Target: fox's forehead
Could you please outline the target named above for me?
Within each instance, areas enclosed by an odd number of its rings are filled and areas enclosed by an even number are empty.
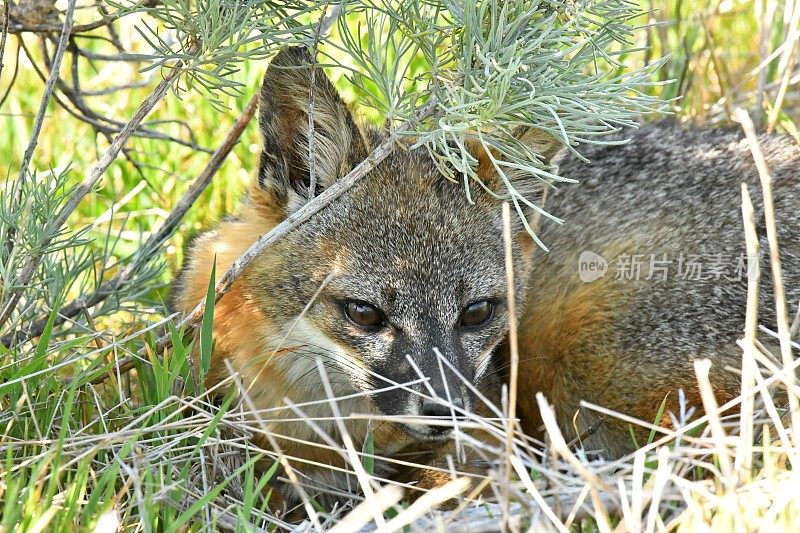
[[[458,309],[469,301],[493,296],[502,291],[505,281],[500,203],[482,191],[476,191],[471,203],[462,185],[445,179],[430,160],[415,153],[404,153],[387,161],[370,174],[339,202],[331,206],[316,237],[334,272],[333,290],[338,288],[349,296],[400,308],[416,302],[419,312],[430,306]]]
[[[480,235],[501,231],[500,202],[486,193],[478,183],[471,183],[469,196],[464,183],[446,178],[434,164],[426,150],[419,148],[413,151],[396,153],[384,161],[364,178],[345,198],[340,212],[345,222],[355,229],[362,227],[368,231],[383,230],[394,233],[403,233],[420,238],[447,236],[452,240],[462,233]]]

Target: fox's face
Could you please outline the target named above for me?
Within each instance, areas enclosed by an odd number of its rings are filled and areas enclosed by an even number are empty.
[[[297,347],[297,358],[284,358],[287,373],[299,380],[319,380],[314,359],[321,359],[337,394],[366,393],[380,412],[393,418],[411,436],[421,440],[442,440],[456,418],[462,418],[476,408],[476,390],[493,398],[489,384],[498,382],[501,365],[491,354],[507,333],[509,321],[501,201],[480,187],[473,187],[471,203],[462,184],[452,183],[440,174],[424,148],[396,150],[349,191],[285,238],[247,273],[248,284],[258,287],[260,306],[281,329],[274,340]],[[260,116],[264,145],[254,200],[288,215],[309,200],[308,104],[311,81],[308,52],[288,48],[276,57],[264,78]],[[362,133],[323,72],[317,70],[313,87],[316,195],[363,160],[379,140],[378,135]],[[532,243],[516,216],[512,216],[513,262],[516,273],[516,292],[520,309]],[[487,174],[484,184],[502,194],[499,179]]]

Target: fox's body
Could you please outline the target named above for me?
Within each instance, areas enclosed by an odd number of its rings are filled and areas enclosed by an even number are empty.
[[[712,381],[720,404],[740,394],[740,350],[735,341],[743,336],[747,287],[747,264],[741,208],[741,182],[747,184],[755,206],[755,216],[762,249],[760,323],[776,331],[774,299],[759,177],[748,145],[739,130],[691,129],[664,121],[624,133],[634,138],[624,146],[588,147],[581,151],[591,163],[568,157],[559,166],[563,175],[581,180],[578,185],[566,185],[549,198],[549,210],[565,220],[564,226],[545,221],[539,235],[552,251],[535,251],[525,311],[520,324],[520,405],[528,433],[536,434],[537,410],[531,394],[540,389],[553,404],[563,431],[572,438],[589,429],[600,415],[588,409],[580,409],[579,402],[584,400],[652,423],[664,398],[668,412],[680,413],[678,389],[684,389],[687,407],[700,407],[693,361],[704,357],[712,360]],[[774,197],[786,297],[793,315],[800,300],[800,147],[790,138],[763,136],[759,139],[773,178]],[[635,448],[627,424],[608,419],[582,442],[584,446],[616,457]],[[604,276],[594,279],[584,260],[582,274],[579,265],[583,252],[591,252],[609,262]],[[643,443],[649,430],[639,430],[638,443]]]
[[[424,149],[396,151],[336,201],[261,255],[216,306],[214,325],[215,348],[208,381],[214,385],[236,370],[264,431],[270,431],[308,483],[341,490],[351,489],[342,456],[326,444],[318,429],[340,442],[317,361],[323,364],[352,440],[360,445],[372,429],[376,455],[417,462],[446,444],[448,436],[413,419],[455,416],[420,396],[448,397],[465,412],[480,410],[475,394],[436,356],[437,352],[482,394],[497,403],[506,362],[503,344],[508,326],[501,200],[475,186],[470,204],[461,186],[442,177]],[[590,166],[567,157],[561,164],[561,174],[581,180],[581,185],[566,185],[548,201],[548,210],[567,221],[563,226],[543,221],[540,236],[552,251],[538,251],[517,219],[512,227],[521,356],[518,402],[525,430],[535,436],[539,426],[534,394],[541,390],[554,405],[563,432],[576,437],[597,418],[579,405],[582,399],[652,422],[665,395],[669,409],[676,410],[677,389],[684,388],[690,405],[698,405],[692,359],[706,356],[714,362],[712,381],[721,400],[737,394],[739,357],[734,342],[742,332],[746,279],[692,281],[669,275],[665,281],[646,280],[650,263],[642,265],[640,280],[615,279],[620,256],[664,254],[676,264],[681,254],[728,254],[732,277],[743,249],[739,182],[747,181],[760,207],[756,173],[745,144],[735,134],[712,131],[693,133],[663,123],[646,126],[630,145],[585,150]],[[277,56],[264,79],[260,116],[265,145],[256,186],[241,214],[196,240],[176,290],[176,308],[187,311],[205,296],[214,257],[220,273],[255,241],[308,199],[307,122],[308,68],[288,68],[306,63],[308,55],[291,49]],[[319,191],[347,173],[380,141],[380,134],[359,129],[325,77],[317,72],[315,90],[316,177]],[[788,301],[800,300],[800,149],[786,139],[763,138],[774,179]],[[619,456],[633,447],[627,426],[605,423],[584,444],[609,456]],[[605,277],[586,282],[579,277],[578,258],[586,250],[610,262]],[[520,141],[549,157],[557,146],[527,131],[519,134]],[[502,194],[502,184],[477,153],[482,178],[489,187]],[[286,397],[319,426],[315,430],[284,405]],[[530,177],[513,175],[519,189],[538,194]],[[381,463],[377,475],[398,476],[399,464]],[[395,385],[412,382],[405,390]]]

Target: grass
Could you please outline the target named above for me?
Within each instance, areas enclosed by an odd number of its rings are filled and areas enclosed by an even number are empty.
[[[48,311],[51,323],[23,355],[0,347],[0,531],[88,530],[197,531],[221,527],[243,531],[289,527],[268,511],[270,495],[262,490],[277,471],[278,463],[248,441],[253,429],[228,398],[216,405],[201,385],[211,344],[207,323],[200,329],[200,369],[193,368],[190,344],[163,318],[166,284],[182,261],[187,239],[237,208],[252,177],[259,148],[258,129],[253,122],[165,250],[163,273],[141,299],[150,303],[80,320],[83,327],[61,336],[51,324],[63,302],[57,299]],[[794,429],[765,395],[756,390],[738,400],[745,415],[735,423],[721,418],[717,409],[699,420],[666,431],[645,421],[630,421],[652,429],[642,451],[623,462],[585,462],[566,446],[555,446],[542,460],[520,441],[513,483],[494,482],[518,504],[512,514],[521,524],[568,530],[789,529],[800,520],[797,473],[789,467],[799,454]],[[798,137],[800,101],[795,73],[778,112],[774,112],[783,73],[779,57],[759,71],[763,47],[768,55],[788,38],[781,5],[766,0],[758,5],[773,17],[760,25],[753,1],[656,0],[647,4],[656,26],[640,33],[640,44],[651,46],[650,58],[671,54],[659,76],[676,82],[648,89],[673,102],[678,120],[725,124],[735,107],[746,106],[763,126],[775,115],[776,130]],[[70,219],[70,228],[87,227],[98,255],[109,260],[95,270],[105,277],[115,274],[115,262],[132,254],[167,214],[210,157],[204,151],[159,140],[137,138],[130,143],[130,159],[117,158],[96,191],[83,201]],[[230,111],[217,110],[196,93],[175,94],[162,101],[148,121],[165,121],[158,130],[212,150],[219,145],[258,86],[265,64],[245,63],[235,77],[247,88],[242,94],[221,97]],[[77,181],[108,147],[108,140],[51,102],[33,161],[37,169],[71,170]],[[404,506],[391,486],[376,492],[370,506],[333,510],[328,525],[348,514],[349,524],[368,523],[379,513],[389,525],[401,527],[418,514],[425,528],[439,527],[425,513],[431,505],[457,496],[464,510],[443,520],[459,523],[489,512],[495,521],[503,508],[466,506],[466,487],[455,482],[427,495],[417,506]],[[0,108],[0,162],[9,177],[16,177],[44,85],[23,53],[12,91]],[[145,86],[93,98],[92,105],[107,115],[125,122],[158,79]],[[140,81],[143,76],[126,63],[107,63],[95,70],[83,63],[85,89],[102,89],[113,83]],[[0,84],[0,95],[11,85],[17,37],[8,38]],[[145,358],[136,362],[134,374],[116,372],[110,362],[144,348]],[[153,356],[158,325],[168,327],[173,347],[161,358]],[[356,444],[364,472],[374,474],[372,441]],[[471,421],[498,434],[498,448],[506,448],[505,422]],[[350,102],[359,100],[359,92],[337,73],[331,73]],[[795,398],[798,390],[780,373],[751,379],[784,384]],[[130,26],[122,27],[121,37],[133,50],[143,46]],[[42,58],[34,37],[23,36],[36,62]],[[754,359],[762,352],[751,341],[744,352]],[[558,427],[548,424],[552,442],[559,443]],[[762,412],[751,409],[754,398],[766,403]],[[731,435],[759,435],[749,441]],[[532,498],[542,507],[526,508]],[[622,57],[629,64],[642,58]],[[103,51],[102,42],[89,48]]]

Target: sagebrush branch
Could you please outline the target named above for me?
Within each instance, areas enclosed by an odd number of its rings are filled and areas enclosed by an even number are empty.
[[[61,325],[84,309],[95,306],[117,292],[120,287],[131,280],[136,273],[147,263],[178,226],[184,216],[210,183],[222,164],[239,140],[246,127],[255,115],[258,99],[256,94],[245,108],[222,143],[213,154],[205,168],[186,191],[161,225],[140,248],[131,264],[117,273],[114,277],[103,283],[90,295],[83,295],[59,309],[54,325]],[[40,336],[44,330],[49,318],[44,316],[24,330],[18,330],[3,337],[0,341],[7,348],[13,343],[18,343]]]
[[[77,0],[69,0],[61,34],[54,57],[50,76],[46,81],[39,109],[34,122],[28,145],[23,155],[17,180],[17,186],[13,202],[15,206],[19,206],[22,200],[24,185],[29,172],[29,165],[38,142],[46,111],[52,96],[57,81],[59,77],[58,73],[64,56],[73,22],[73,18]],[[14,248],[15,231],[13,226],[9,226],[6,244],[8,255],[11,256]]]
[[[158,102],[162,100],[173,83],[183,70],[184,63],[180,61],[172,66],[163,79],[142,103],[125,127],[114,140],[108,149],[56,215],[42,240],[40,249],[34,252],[22,268],[7,299],[0,316],[0,329],[7,322],[17,305],[27,284],[31,281],[44,255],[44,250],[58,234],[62,226],[84,197],[94,188],[108,168],[113,162],[131,136]]]

